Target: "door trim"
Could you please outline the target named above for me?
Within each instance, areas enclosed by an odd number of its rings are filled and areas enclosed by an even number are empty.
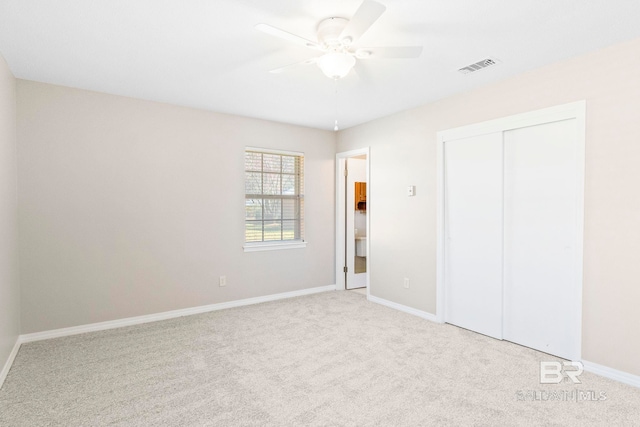
[[[437,137],[437,226],[436,269],[436,318],[438,322],[444,323],[445,319],[446,299],[444,245],[445,216],[444,207],[445,188],[444,159],[444,143],[448,140],[452,140],[515,129],[569,119],[577,119],[577,174],[577,216],[576,220],[577,244],[574,266],[578,286],[575,304],[577,316],[573,329],[577,337],[577,347],[573,352],[573,360],[581,360],[582,338],[582,309],[584,226],[584,184],[585,176],[586,100],[575,102],[469,125],[438,132]]]
[[[336,178],[335,225],[335,268],[336,290],[346,290],[345,275],[343,271],[345,256],[345,223],[344,219],[345,205],[345,177],[343,173],[345,163],[348,158],[357,156],[366,155],[367,202],[367,211],[370,212],[371,208],[371,201],[370,194],[371,190],[370,169],[370,148],[367,147],[358,149],[342,152],[336,154],[335,168]],[[366,265],[367,275],[366,280],[367,298],[369,298],[370,292],[370,221],[370,215],[368,214],[366,219],[367,239],[367,256]]]

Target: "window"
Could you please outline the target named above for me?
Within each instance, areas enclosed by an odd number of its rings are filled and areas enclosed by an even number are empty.
[[[245,153],[245,251],[252,250],[279,249],[304,246],[303,206],[304,202],[303,178],[304,158],[302,153],[281,152],[262,149],[246,148]]]

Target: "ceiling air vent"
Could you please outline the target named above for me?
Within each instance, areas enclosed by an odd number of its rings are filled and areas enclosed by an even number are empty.
[[[464,67],[459,69],[458,71],[463,74],[468,74],[493,66],[497,65],[500,61],[494,58],[487,58],[482,60]]]

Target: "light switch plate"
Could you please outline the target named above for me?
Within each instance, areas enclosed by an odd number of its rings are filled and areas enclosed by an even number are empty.
[[[411,185],[412,186],[408,186],[408,196],[415,196],[415,186]]]

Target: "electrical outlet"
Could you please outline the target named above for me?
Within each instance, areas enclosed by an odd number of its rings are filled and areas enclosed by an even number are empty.
[[[410,282],[409,278],[406,278],[405,276],[404,281],[404,287],[405,289],[409,289],[410,285],[409,286]]]
[[[219,279],[219,286],[222,287],[226,286],[227,285],[227,281],[226,276],[220,276]]]

